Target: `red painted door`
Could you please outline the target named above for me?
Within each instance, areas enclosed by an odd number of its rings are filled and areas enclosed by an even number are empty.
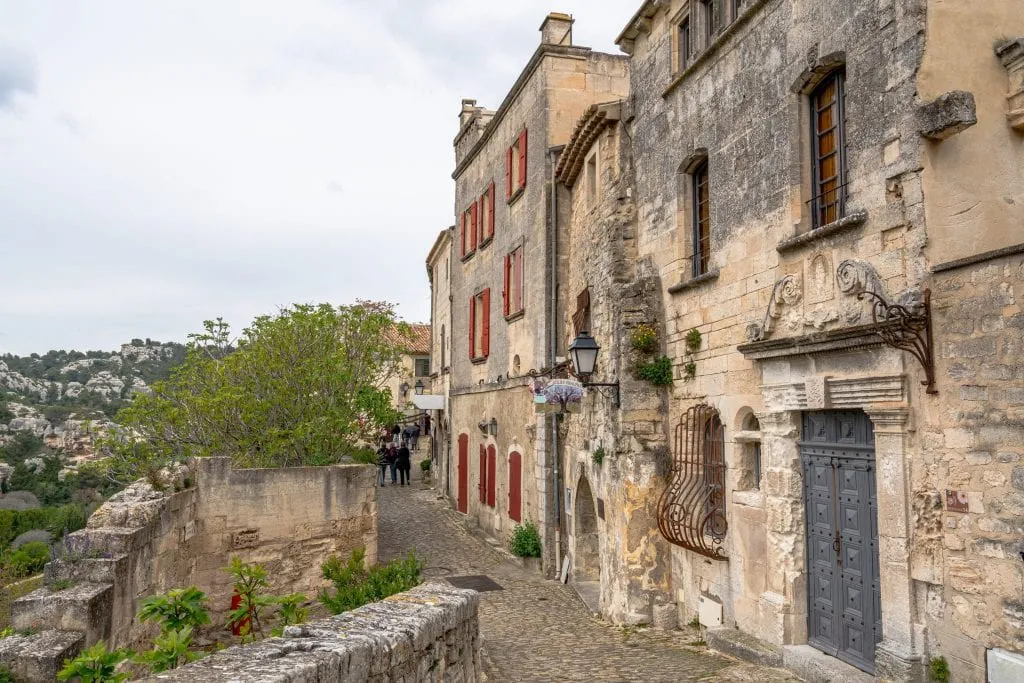
[[[458,440],[458,491],[457,508],[460,513],[467,513],[468,497],[468,447],[469,437],[465,434],[461,434]]]
[[[509,517],[516,522],[521,522],[521,457],[520,453],[513,451],[509,457]]]
[[[486,504],[486,499],[487,481],[488,477],[487,472],[486,451],[485,446],[481,443],[479,453],[479,475],[478,488],[479,502],[482,504]]]
[[[489,445],[487,451],[487,470],[488,474],[487,485],[487,505],[491,507],[495,507],[496,489],[496,450],[494,445]]]

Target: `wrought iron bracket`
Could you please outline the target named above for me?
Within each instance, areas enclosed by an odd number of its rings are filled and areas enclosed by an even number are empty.
[[[607,383],[593,383],[582,380],[582,385],[586,388],[596,387],[603,397],[612,397],[612,408],[616,409],[620,407],[620,386],[619,382]],[[608,389],[610,393],[606,394],[604,389]]]
[[[909,353],[917,359],[925,371],[925,379],[921,383],[929,394],[938,393],[935,383],[934,354],[931,316],[930,311],[930,289],[924,289],[923,294],[923,301],[919,312],[913,312],[905,306],[887,302],[884,297],[870,290],[866,290],[858,294],[858,300],[869,296],[872,301],[872,314],[874,322],[884,324],[877,332],[886,345]]]

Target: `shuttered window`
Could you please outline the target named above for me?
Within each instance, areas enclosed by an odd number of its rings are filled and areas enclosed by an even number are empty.
[[[470,358],[474,360],[486,358],[489,354],[489,323],[490,289],[488,288],[479,292],[470,298],[470,309],[469,313],[470,329]]]
[[[486,190],[480,197],[477,203],[479,206],[479,242],[481,246],[489,242],[494,234],[494,183],[492,181]]]
[[[494,444],[487,447],[487,479],[486,502],[488,506],[494,508],[496,501],[496,450]]]
[[[525,128],[519,135],[516,140],[507,151],[506,158],[506,196],[508,200],[514,198],[521,189],[525,188],[527,181],[527,132]]]
[[[520,246],[505,257],[504,265],[503,290],[503,313],[507,317],[521,313],[524,309],[524,278],[523,247]]]
[[[480,504],[486,504],[486,496],[488,483],[487,460],[485,446],[481,443],[479,450],[479,475],[478,492]]]

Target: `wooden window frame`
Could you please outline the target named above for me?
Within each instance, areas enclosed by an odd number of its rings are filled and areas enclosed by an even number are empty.
[[[479,247],[483,247],[490,243],[494,235],[495,208],[494,206],[495,194],[495,184],[492,180],[488,187],[478,200],[479,207]]]
[[[692,12],[688,11],[677,18],[674,23],[674,33],[673,43],[675,51],[674,58],[674,68],[676,74],[685,70],[690,63],[694,56]]]
[[[525,296],[524,245],[520,244],[505,256],[503,268],[503,313],[506,319],[517,318],[525,312]]]
[[[817,229],[841,219],[846,215],[847,186],[848,180],[846,140],[845,69],[841,68],[833,71],[820,81],[808,95],[810,136],[811,188],[812,196],[809,202],[811,214],[811,230]],[[822,179],[824,161],[831,156],[836,156],[836,171],[826,179]],[[826,153],[822,154],[821,139],[834,132],[834,146]],[[832,126],[824,130],[820,125],[820,115],[831,108]],[[831,87],[834,91],[827,103],[821,99]],[[829,194],[831,201],[823,201]]]
[[[489,355],[490,319],[490,288],[485,288],[470,296],[469,319],[469,354],[471,362],[481,362],[487,359]],[[481,313],[477,316],[477,304],[479,300]]]
[[[694,167],[691,173],[692,219],[692,277],[703,275],[710,271],[711,247],[711,235],[712,227],[710,201],[710,180],[708,160],[705,158]]]
[[[524,192],[527,184],[527,154],[528,148],[527,129],[523,128],[509,147],[506,154],[506,197],[507,203],[511,203]]]

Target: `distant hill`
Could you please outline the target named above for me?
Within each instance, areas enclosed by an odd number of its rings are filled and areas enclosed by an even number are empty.
[[[155,381],[167,378],[173,368],[185,359],[186,346],[176,343],[163,343],[151,340],[134,339],[116,351],[78,351],[52,350],[42,355],[34,353],[28,356],[0,355],[0,443],[17,431],[31,431],[41,438],[62,430],[64,422],[86,420],[105,422],[111,418],[138,393],[148,391],[149,385]]]

